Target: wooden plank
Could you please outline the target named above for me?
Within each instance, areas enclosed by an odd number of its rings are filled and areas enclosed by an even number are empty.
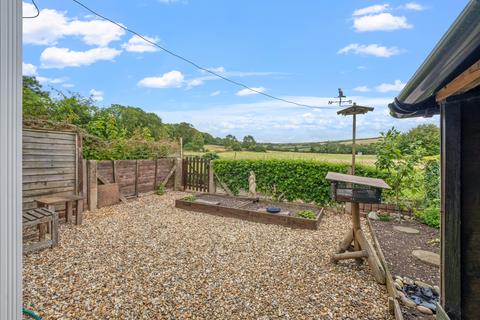
[[[47,155],[31,155],[25,154],[27,155],[23,155],[23,161],[26,162],[35,162],[42,161],[55,162],[57,161],[62,162],[67,161],[70,162],[71,160],[74,166],[75,157],[74,155],[68,156]]]
[[[461,215],[462,209],[462,195],[461,172],[462,150],[462,126],[461,103],[449,103],[448,106],[444,104],[441,108],[442,150],[442,161],[441,165],[442,183],[441,187],[442,191],[441,232],[441,257],[442,261],[441,266],[441,302],[446,311],[450,313],[459,319],[461,318],[462,292],[461,281],[462,275],[462,256],[461,231],[462,219]]]
[[[167,176],[162,182],[163,185],[166,185],[168,181],[175,172],[176,170],[176,166],[174,165]]]
[[[480,167],[479,163],[480,155],[480,94],[477,94],[476,98],[469,97],[469,99],[461,102],[461,151],[460,155],[461,161],[460,167],[461,171],[461,196],[460,211],[456,212],[457,218],[460,214],[460,222],[457,219],[456,223],[460,223],[460,240],[461,255],[460,260],[461,266],[460,283],[461,295],[461,315],[462,319],[478,319],[480,312],[480,275],[479,271],[480,263],[480,189],[479,185],[480,179]],[[454,257],[447,255],[445,259],[446,264],[451,264]],[[449,314],[451,318],[455,318],[445,304],[445,311]],[[450,274],[446,273],[447,278],[451,281]],[[446,224],[445,227],[450,229],[450,225]],[[447,149],[449,153],[454,152],[450,149]],[[452,107],[447,104],[447,110]]]
[[[36,176],[44,174],[47,175],[64,175],[69,174],[74,175],[75,173],[75,169],[76,168],[73,167],[69,168],[47,168],[49,169],[41,168],[25,168],[23,171],[23,175],[24,177],[29,176]]]
[[[23,180],[23,184],[39,182],[58,181],[66,181],[75,180],[75,174],[58,174],[60,175],[54,174],[44,174],[42,175],[35,175],[25,176]],[[48,173],[48,171],[44,172]]]
[[[436,93],[436,101],[439,103],[454,95],[457,95],[468,91],[479,85],[480,85],[480,59],[466,70]]]
[[[137,159],[135,162],[135,195],[138,196],[138,181],[139,167],[139,163]]]
[[[23,183],[23,189],[24,191],[44,189],[45,188],[69,187],[74,185],[75,181],[76,180],[62,180],[60,181],[51,181],[41,182],[27,183]]]
[[[63,140],[74,141],[76,137],[76,132],[54,131],[33,130],[29,129],[24,129],[23,132],[23,136],[39,138],[50,138],[58,140]]]
[[[48,161],[30,161],[26,162],[23,162],[23,166],[22,164],[23,169],[36,168],[36,169],[49,168],[75,168],[75,164],[71,161],[54,161],[56,162]]]
[[[37,137],[23,136],[23,141],[27,143],[36,143],[49,144],[68,145],[74,145],[74,140],[68,141],[70,140],[65,140],[50,138]]]
[[[49,150],[66,151],[70,151],[74,150],[75,145],[71,144],[63,144],[49,143],[29,142],[24,142],[22,146],[23,146],[23,150]]]
[[[42,189],[28,190],[23,192],[23,196],[26,198],[31,197],[38,196],[55,193],[68,192],[74,192],[74,186],[70,186],[72,187],[52,188],[46,188]]]
[[[49,149],[51,150],[45,149],[29,149],[23,148],[22,154],[25,155],[32,155],[47,156],[51,155],[58,156],[66,156],[71,157],[75,156],[75,149],[73,148],[69,150],[63,150]]]
[[[88,190],[89,206],[89,210],[93,210],[97,208],[97,162],[94,160],[89,160],[88,163]]]

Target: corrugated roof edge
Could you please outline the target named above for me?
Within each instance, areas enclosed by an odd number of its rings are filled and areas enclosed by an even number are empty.
[[[480,58],[480,0],[471,0],[417,71],[397,97],[394,102],[388,105],[391,115],[396,118],[425,117],[429,117],[439,113],[439,107],[435,100],[435,93],[474,63]]]

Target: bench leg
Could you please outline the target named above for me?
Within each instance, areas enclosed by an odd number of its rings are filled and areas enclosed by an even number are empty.
[[[59,237],[59,230],[58,232],[59,227],[58,222],[58,214],[59,213],[55,212],[51,223],[51,231],[52,247],[56,246],[58,245]]]
[[[66,204],[66,222],[71,223],[73,222],[73,203],[72,201],[67,201]]]
[[[47,227],[48,223],[43,223],[39,224],[37,228],[38,228],[39,234],[39,241],[44,241],[46,239]]]

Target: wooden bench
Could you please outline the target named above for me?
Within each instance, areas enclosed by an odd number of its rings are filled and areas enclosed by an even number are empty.
[[[28,245],[24,245],[23,252],[26,253],[33,251],[55,246],[58,245],[58,213],[57,213],[46,208],[36,208],[36,209],[25,211],[22,216],[23,218],[23,228],[32,227],[37,226],[39,233],[39,241]],[[49,227],[50,239],[46,239],[47,224]]]
[[[53,195],[51,196],[45,196],[34,200],[38,203],[39,207],[45,207],[51,211],[55,211],[55,205],[60,204],[65,204],[66,212],[65,217],[67,222],[73,223],[73,203],[76,202],[76,215],[75,224],[82,224],[82,213],[80,209],[79,202],[84,198],[76,195]]]

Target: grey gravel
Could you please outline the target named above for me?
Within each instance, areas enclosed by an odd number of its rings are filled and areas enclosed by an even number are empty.
[[[354,261],[343,261],[335,265],[330,262],[330,255],[350,226],[349,215],[326,213],[318,231],[300,230],[175,209],[173,199],[183,197],[185,193],[171,192],[162,196],[150,195],[131,202],[88,212],[82,226],[62,225],[60,231],[60,246],[24,256],[24,306],[37,311],[45,319],[392,319],[388,313],[386,288],[376,283],[366,264],[357,267]]]

